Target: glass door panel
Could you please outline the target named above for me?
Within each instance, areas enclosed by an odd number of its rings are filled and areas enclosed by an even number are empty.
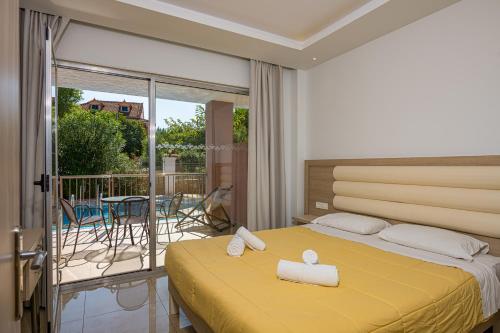
[[[248,96],[157,82],[156,87],[155,179],[156,183],[156,243],[157,266],[163,266],[165,249],[169,243],[182,240],[207,238],[232,233],[232,225],[243,224],[246,219],[246,172],[247,168],[246,147],[248,128]]]
[[[148,230],[149,178],[148,130],[149,124],[148,91],[148,81],[94,72],[81,71],[73,69],[58,68],[58,160],[59,186],[58,199],[62,206],[60,211],[62,218],[60,236],[62,241],[60,266],[62,283],[95,278],[141,270],[149,268]]]

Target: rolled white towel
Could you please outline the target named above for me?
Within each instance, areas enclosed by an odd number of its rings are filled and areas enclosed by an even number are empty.
[[[257,250],[261,251],[265,250],[266,246],[266,244],[259,238],[252,233],[247,229],[245,227],[241,226],[236,232],[236,234],[244,240],[245,244],[253,250]]]
[[[230,256],[235,256],[237,257],[241,256],[244,252],[245,248],[245,243],[243,239],[237,235],[234,235],[232,239],[230,241],[227,246],[227,254]]]
[[[319,262],[318,254],[313,250],[309,249],[303,252],[302,257],[305,264],[318,264]]]
[[[312,265],[284,260],[280,260],[277,269],[277,276],[281,279],[295,282],[335,287],[338,286],[339,280],[338,272],[336,266],[330,265]]]

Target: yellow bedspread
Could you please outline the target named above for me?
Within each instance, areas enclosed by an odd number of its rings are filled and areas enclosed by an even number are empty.
[[[430,263],[383,251],[366,245],[321,234],[302,227],[263,231],[256,233],[268,244],[265,252],[247,250],[241,258],[229,257],[226,253],[226,246],[230,238],[226,236],[211,239],[186,241],[170,244],[167,249],[165,263],[169,278],[177,288],[184,301],[216,332],[432,332],[467,332],[483,320],[479,284],[472,275],[459,269]],[[319,255],[321,263],[337,265],[341,282],[337,288],[307,285],[278,280],[276,274],[278,259],[301,261],[302,250],[313,248]]]

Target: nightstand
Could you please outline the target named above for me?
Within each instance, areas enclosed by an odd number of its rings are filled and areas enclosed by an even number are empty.
[[[307,224],[311,222],[313,220],[319,216],[311,215],[303,215],[301,216],[296,216],[292,218],[292,220],[293,224],[298,225]]]

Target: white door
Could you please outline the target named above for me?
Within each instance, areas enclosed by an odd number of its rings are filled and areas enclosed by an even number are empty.
[[[47,317],[50,321],[51,331],[55,331],[54,328],[56,321],[57,310],[58,284],[57,272],[53,271],[54,262],[53,258],[58,260],[58,251],[59,247],[56,239],[53,240],[53,228],[54,222],[58,222],[53,209],[52,194],[54,190],[52,173],[53,140],[53,134],[57,124],[53,120],[53,103],[53,95],[55,79],[53,61],[52,36],[50,28],[47,28],[45,47],[44,51],[45,53],[44,69],[45,87],[44,95],[45,99],[45,105],[44,114],[45,118],[44,125],[45,140],[44,169],[45,184],[40,189],[44,194],[44,202],[43,223],[46,235],[45,240],[45,251],[47,251],[47,258],[45,267],[44,300],[44,304],[47,311]],[[55,242],[56,253],[53,252]],[[56,274],[56,278],[54,280],[54,274]],[[59,266],[56,263],[55,268]]]
[[[55,132],[56,124],[53,120],[53,101],[57,100],[53,98],[54,85],[55,79],[53,73],[53,59],[51,30],[47,26],[45,43],[43,51],[44,89],[44,101],[42,113],[43,118],[40,124],[40,130],[43,134],[43,159],[40,177],[35,183],[34,191],[43,198],[43,204],[35,207],[34,219],[42,219],[42,225],[45,230],[45,236],[43,249],[46,253],[46,260],[43,270],[42,280],[39,282],[42,287],[42,305],[46,310],[46,316],[50,326],[50,331],[55,331],[57,308],[58,284],[57,273],[53,269],[57,270],[58,266],[53,259],[58,259],[58,244],[57,239],[52,240],[53,232],[53,226],[57,226],[56,210],[53,206],[52,196],[54,189],[53,179],[58,179],[52,176],[53,149],[53,136]],[[56,250],[53,254],[54,244]]]
[[[2,175],[2,186],[0,186],[0,279],[1,283],[0,294],[0,332],[10,332],[15,333],[20,332],[20,321],[16,319],[15,276],[15,236],[14,229],[20,225],[20,191],[21,187],[20,168],[20,134],[21,120],[19,86],[19,5],[18,0],[2,0],[0,4],[0,102],[0,152],[0,175]]]

